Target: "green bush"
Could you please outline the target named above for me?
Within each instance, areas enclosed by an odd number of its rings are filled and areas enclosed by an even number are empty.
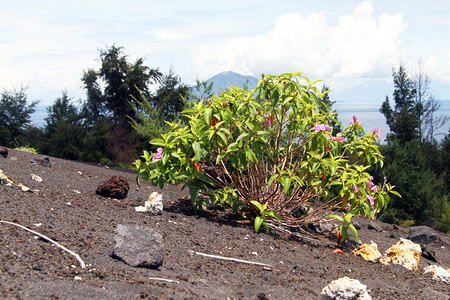
[[[301,227],[312,222],[319,222],[341,208],[346,210],[344,216],[333,215],[342,222],[341,232],[344,238],[348,238],[347,229],[352,229],[357,234],[350,222],[352,215],[369,215],[382,211],[389,200],[388,193],[393,191],[391,185],[375,186],[367,169],[372,165],[382,165],[382,158],[377,145],[378,129],[366,135],[356,117],[343,131],[333,136],[330,131],[332,122],[337,122],[335,116],[321,100],[324,95],[302,73],[287,73],[277,76],[263,75],[254,91],[246,91],[237,87],[231,87],[214,98],[192,104],[190,108],[181,112],[186,122],[168,123],[170,131],[151,141],[154,146],[160,147],[155,155],[144,151],[143,159],[135,162],[138,172],[138,183],[140,177],[162,188],[166,182],[186,185],[197,210],[204,202],[203,197],[198,197],[200,191],[209,195],[213,204],[229,205],[236,212],[244,216],[255,216],[255,227],[266,226],[266,220],[274,218],[271,222],[281,222],[284,226]],[[329,194],[332,187],[338,191],[336,195]]]

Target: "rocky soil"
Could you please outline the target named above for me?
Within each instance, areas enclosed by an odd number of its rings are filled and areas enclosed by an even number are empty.
[[[446,269],[450,268],[450,234],[438,233],[440,240],[426,245],[427,251],[433,253],[437,262],[421,257],[419,271],[410,271],[400,265],[372,263],[352,254],[350,249],[344,249],[344,253],[335,253],[336,245],[335,239],[294,238],[283,234],[255,234],[251,224],[246,224],[227,210],[208,210],[195,215],[186,191],[177,186],[168,186],[162,191],[145,182],[138,188],[133,172],[48,157],[51,167],[42,162],[43,156],[10,150],[6,158],[0,157],[0,169],[15,184],[8,186],[5,179],[0,187],[0,219],[19,224],[43,234],[78,254],[86,264],[85,268],[72,256],[55,245],[20,228],[0,222],[0,298],[11,299],[289,299],[320,299],[322,289],[332,281],[345,276],[358,280],[365,285],[372,299],[450,299],[450,284],[433,280],[430,274],[423,274],[423,267],[436,263]],[[132,267],[112,255],[115,244],[114,238],[118,224],[127,225],[138,225],[151,228],[163,236],[164,263],[157,269]],[[377,222],[383,231],[368,230],[369,220],[358,218],[360,239],[364,243],[375,242],[382,253],[402,237],[407,237],[410,229]],[[125,199],[116,200],[95,194],[99,183],[108,179],[113,175],[121,175],[129,181],[130,189]],[[153,191],[163,192],[164,210],[162,215],[153,216],[134,210],[138,206],[142,206]],[[271,265],[271,268],[197,255],[196,252],[228,257]],[[32,180],[32,174],[38,175],[43,181]],[[33,190],[25,192],[19,183]]]

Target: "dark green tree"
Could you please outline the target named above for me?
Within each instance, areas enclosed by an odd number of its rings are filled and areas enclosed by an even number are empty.
[[[441,142],[439,146],[439,149],[442,154],[442,163],[443,173],[445,174],[445,178],[446,192],[449,193],[450,191],[450,128],[445,136]]]
[[[15,147],[15,142],[19,143],[21,146],[28,142],[25,140],[23,135],[26,129],[30,126],[31,120],[31,114],[35,111],[35,107],[40,101],[32,101],[29,105],[27,102],[26,88],[20,88],[22,89],[9,91],[5,90],[1,93],[0,106],[0,145],[11,147]]]
[[[174,73],[173,69],[171,69],[168,74],[164,75],[156,92],[155,95],[150,98],[150,102],[155,109],[157,110],[159,115],[162,120],[172,122],[178,120],[180,116],[180,112],[187,107],[187,98],[189,95],[190,90],[189,86],[182,83],[181,78]]]
[[[133,62],[129,62],[121,47],[113,46],[100,50],[100,58],[101,66],[99,70],[89,69],[85,71],[82,80],[87,92],[87,99],[82,110],[85,119],[85,126],[95,131],[96,135],[89,135],[90,150],[95,153],[104,152],[102,157],[117,161],[128,162],[134,160],[137,144],[136,135],[128,121],[127,116],[136,117],[133,105],[134,99],[139,99],[140,91],[149,96],[149,85],[159,81],[162,75],[158,69],[152,69],[144,65],[144,61],[142,57]],[[103,151],[105,139],[107,152]]]
[[[412,220],[420,224],[426,224],[448,231],[450,227],[448,223],[450,216],[450,210],[446,164],[445,138],[440,148],[434,137],[434,131],[446,122],[445,118],[437,118],[433,115],[439,108],[438,103],[431,94],[429,77],[422,71],[420,64],[412,79],[408,75],[403,64],[398,69],[393,71],[394,87],[393,95],[395,106],[392,110],[387,96],[380,110],[385,116],[391,131],[387,138],[388,143],[380,148],[381,152],[385,156],[383,172],[378,171],[375,175],[380,182],[385,178],[396,187],[402,198],[393,196],[385,213],[382,218],[384,221],[400,223],[406,220]]]
[[[321,109],[325,111],[331,110],[330,111],[336,112],[336,110],[333,110],[333,105],[337,102],[330,99],[330,89],[328,85],[323,85],[322,88],[321,93],[325,93],[322,99],[320,99],[322,103],[322,104],[320,108]],[[341,131],[341,127],[338,122],[332,121],[331,123],[333,128],[332,133],[334,135]],[[337,116],[336,114],[336,118],[337,120]]]
[[[42,148],[42,152],[49,155],[62,158],[74,160],[79,160],[82,144],[82,139],[84,132],[82,125],[79,109],[73,104],[68,96],[66,91],[64,91],[61,97],[56,100],[53,105],[47,108],[47,118],[45,118],[46,124],[44,130],[46,138],[45,146]]]
[[[388,139],[398,139],[401,144],[419,137],[419,130],[420,126],[418,114],[419,107],[416,106],[415,100],[416,90],[413,82],[409,76],[404,65],[402,63],[396,72],[394,68],[393,73],[394,88],[393,97],[395,105],[393,110],[391,106],[387,95],[379,111],[386,117],[386,122],[390,129],[391,134],[388,134]]]
[[[145,95],[141,95],[141,99],[134,99],[134,102],[138,105],[134,106],[136,117],[135,119],[129,117],[131,126],[137,133],[141,139],[141,143],[143,150],[149,150],[153,151],[156,149],[149,149],[150,145],[148,142],[153,139],[159,138],[162,133],[166,132],[167,126],[160,117],[160,115],[156,108],[151,104]]]

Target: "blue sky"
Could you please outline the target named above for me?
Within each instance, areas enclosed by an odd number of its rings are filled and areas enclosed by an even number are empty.
[[[438,98],[450,100],[450,0],[402,1],[340,1],[330,0],[314,1],[292,0],[269,1],[261,0],[235,1],[184,1],[180,0],[162,1],[131,0],[125,1],[106,0],[48,1],[8,1],[0,0],[0,88],[8,90],[28,85],[29,100],[41,100],[41,105],[50,105],[65,89],[73,99],[86,98],[80,79],[85,69],[98,67],[99,50],[114,44],[121,46],[132,61],[143,56],[147,65],[167,73],[171,66],[186,84],[193,84],[196,79],[206,79],[220,72],[229,70],[258,77],[262,73],[279,73],[289,71],[302,71],[311,79],[322,79],[337,92],[359,85],[391,81],[393,68],[403,61],[412,74],[420,58],[425,71],[436,86],[440,86]]]

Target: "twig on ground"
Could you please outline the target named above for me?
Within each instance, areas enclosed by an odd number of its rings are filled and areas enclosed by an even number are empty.
[[[256,265],[262,266],[269,269],[273,269],[273,266],[268,264],[263,263],[255,262],[244,260],[233,258],[221,256],[213,255],[195,251],[191,250],[189,250],[189,252],[195,254],[206,257],[214,258],[222,260],[231,261],[241,263]]]
[[[79,255],[63,246],[58,243],[50,238],[42,234],[32,230],[26,227],[19,224],[7,221],[1,220],[0,219],[0,223],[3,223],[15,226],[21,228],[38,236],[52,243],[58,247],[59,248],[65,251],[76,258],[79,262],[81,266],[81,268],[85,268],[85,264],[83,260],[81,259]]]
[[[149,277],[149,280],[162,281],[162,282],[175,283],[179,283],[179,281],[170,279],[166,279],[157,277]]]

